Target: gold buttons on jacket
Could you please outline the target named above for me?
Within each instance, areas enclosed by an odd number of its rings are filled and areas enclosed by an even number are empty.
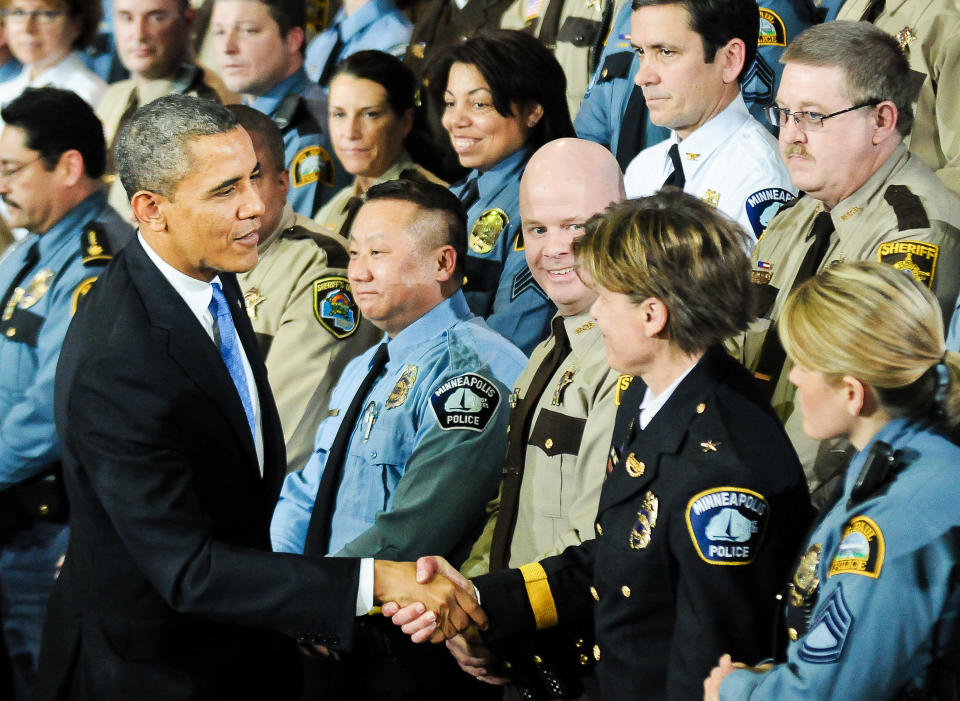
[[[700,403],[696,408],[696,412],[697,414],[701,414],[705,411],[706,407],[705,403]]]
[[[631,594],[631,590],[628,586],[624,585],[621,589],[622,594],[625,598],[629,598]]]
[[[553,441],[551,438],[547,438],[544,443],[545,448],[549,450],[553,447]]]
[[[601,652],[599,646],[600,645],[594,645],[593,650],[594,660],[599,661],[601,656]]]
[[[603,531],[602,527],[599,522],[596,522],[595,526],[597,534],[601,536],[603,535]]]
[[[599,595],[597,589],[593,586],[591,586],[589,590],[593,598],[597,601],[599,601]]]
[[[787,632],[789,637],[792,641],[796,641],[798,638],[798,631],[795,629],[791,627],[792,628],[788,628]]]

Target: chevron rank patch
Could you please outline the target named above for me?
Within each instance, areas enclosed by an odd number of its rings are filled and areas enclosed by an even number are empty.
[[[766,524],[769,519],[769,506],[764,496],[751,490],[735,487],[718,487],[698,493],[689,500],[686,511],[686,521],[693,545],[702,559],[711,565],[744,565],[752,562],[762,540]]]
[[[820,608],[819,612],[811,622],[809,629],[798,652],[799,657],[807,662],[823,664],[835,662],[839,659],[849,632],[854,620],[843,595],[842,586],[838,584]]]
[[[493,383],[478,374],[467,373],[450,379],[441,384],[431,396],[431,407],[441,430],[466,429],[480,432],[484,430],[493,416],[501,400],[500,390]]]
[[[313,304],[315,317],[323,327],[338,339],[343,339],[352,335],[357,329],[360,319],[360,312],[352,296],[347,278],[342,276],[327,276],[313,281]]]
[[[881,243],[877,248],[878,261],[890,265],[896,269],[908,272],[916,282],[920,283],[932,288],[939,251],[939,245],[919,241],[906,240]]]
[[[858,574],[876,579],[880,575],[885,553],[885,544],[882,532],[873,520],[865,516],[858,516],[851,519],[844,528],[841,540],[836,553],[828,569],[828,578],[838,574]]]

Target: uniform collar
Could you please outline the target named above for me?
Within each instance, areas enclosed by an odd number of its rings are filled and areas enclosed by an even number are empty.
[[[602,336],[599,327],[587,311],[575,315],[564,317],[563,322],[570,344],[572,353],[579,356],[588,352],[598,340],[602,342]]]
[[[894,449],[901,445],[909,443],[912,435],[918,432],[918,425],[906,418],[896,418],[888,422],[874,435],[869,444],[853,456],[846,471],[844,482],[844,503],[848,500],[873,445],[879,441],[887,443]]]
[[[426,343],[435,343],[437,338],[457,322],[474,317],[468,306],[462,290],[458,290],[453,296],[443,301],[404,329],[388,342],[391,365],[395,360],[399,361],[408,356],[416,346]]]
[[[261,96],[255,98],[249,106],[270,116],[274,115],[284,97],[291,93],[303,94],[307,84],[307,77],[302,65],[297,71],[278,83],[272,88]]]
[[[347,17],[342,9],[338,13],[334,23],[340,25],[340,35],[344,43],[348,42],[355,36],[371,25],[381,17],[392,13],[394,9],[387,0],[370,0]]]
[[[907,147],[901,142],[891,154],[860,188],[832,208],[831,217],[835,226],[854,217],[869,207],[874,200],[880,195],[893,171],[901,168],[910,157]]]
[[[690,180],[703,163],[707,161],[712,152],[730,139],[731,135],[737,131],[745,122],[751,118],[741,94],[738,92],[734,100],[718,114],[681,141],[675,131],[671,132],[670,143],[678,143],[686,179]],[[665,151],[664,157],[670,160]]]
[[[100,189],[88,196],[61,218],[46,232],[39,235],[40,241],[38,248],[41,259],[48,257],[55,250],[65,245],[74,244],[79,252],[81,242],[79,236],[80,227],[94,219],[106,205],[106,194],[104,190]]]
[[[485,201],[494,195],[502,186],[503,182],[515,178],[517,172],[521,171],[526,162],[529,151],[525,148],[521,148],[486,171],[479,174],[478,185],[480,200]],[[469,177],[476,177],[473,173],[479,173],[475,169]]]
[[[401,174],[406,170],[415,168],[416,164],[404,149],[399,156],[379,177],[374,180],[373,185],[395,180],[400,179]],[[353,196],[360,196],[356,189],[356,180],[355,178],[352,192]]]
[[[29,79],[30,66],[24,65],[19,78],[25,85],[38,87],[50,84],[62,84],[68,81],[77,71],[86,70],[86,66],[76,51],[70,53],[58,63],[50,67],[33,79]]]

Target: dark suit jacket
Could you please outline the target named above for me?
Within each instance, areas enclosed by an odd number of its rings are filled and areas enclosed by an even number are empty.
[[[293,637],[348,648],[352,633],[359,566],[356,559],[313,559],[270,552],[268,524],[285,470],[282,434],[260,354],[233,275],[220,275],[238,332],[255,374],[260,398],[264,444],[264,477],[260,475],[252,439],[238,395],[218,351],[191,311],[134,240],[113,260],[86,299],[68,331],[58,367],[55,390],[56,418],[71,509],[71,538],[65,565],[50,602],[40,665],[38,699],[284,699],[299,680]]]
[[[597,538],[542,561],[561,625],[594,615],[599,655],[597,674],[604,700],[701,699],[703,680],[722,653],[729,652],[737,660],[754,664],[767,655],[776,614],[775,599],[804,537],[811,513],[804,475],[787,436],[769,405],[757,395],[752,377],[720,348],[714,348],[693,368],[644,431],[637,430],[635,418],[646,386],[636,377],[622,398],[614,434],[614,451],[602,489],[597,518]],[[488,636],[493,641],[535,626],[523,581],[515,569],[474,579],[492,624]],[[741,507],[730,532],[720,532],[733,507],[720,503],[697,514],[697,498],[706,493],[747,495],[751,492],[762,495],[767,507],[763,516]],[[701,544],[704,557],[698,552],[694,531],[709,531],[718,538],[710,543],[721,548],[751,547],[749,562],[733,564]],[[757,531],[737,529],[752,520]]]

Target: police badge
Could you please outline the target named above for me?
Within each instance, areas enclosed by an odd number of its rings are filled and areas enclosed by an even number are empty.
[[[499,236],[509,224],[509,217],[503,209],[495,208],[485,211],[479,216],[472,229],[469,239],[470,249],[479,254],[485,254],[491,251]]]

